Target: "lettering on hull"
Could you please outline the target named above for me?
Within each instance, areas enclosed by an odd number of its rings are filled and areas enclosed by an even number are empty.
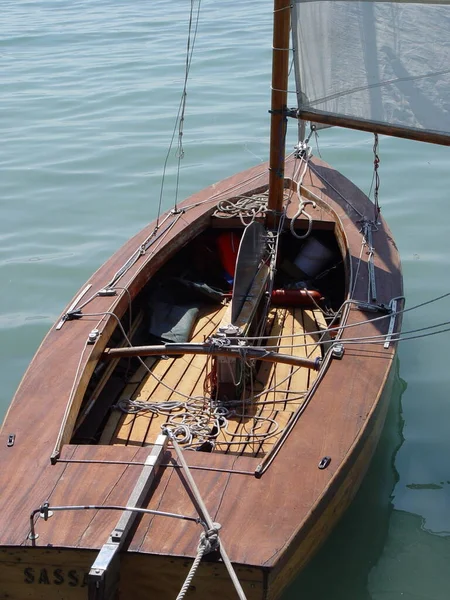
[[[26,584],[49,585],[61,586],[66,585],[72,587],[87,587],[88,583],[88,574],[89,573],[74,569],[66,570],[61,568],[33,567],[25,567],[23,573],[24,577],[24,581]]]

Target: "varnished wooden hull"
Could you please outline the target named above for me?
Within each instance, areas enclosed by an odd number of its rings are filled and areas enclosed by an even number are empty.
[[[30,512],[48,500],[52,505],[125,504],[149,450],[144,446],[74,444],[70,437],[92,373],[116,325],[115,318],[88,317],[65,322],[60,330],[51,330],[25,375],[1,431],[0,448],[0,598],[63,598],[69,600],[87,598],[86,572],[117,521],[117,513],[105,511],[58,513],[45,522],[40,518],[35,526],[40,536],[34,543],[28,539]],[[332,360],[306,408],[260,479],[253,475],[261,461],[258,457],[185,452],[198,486],[215,521],[222,523],[221,537],[249,599],[277,598],[324,540],[353,497],[368,466],[384,422],[390,390],[389,380],[396,347],[349,346],[342,360]],[[120,562],[119,598],[175,598],[194,557],[200,534],[198,524],[169,522],[145,514],[134,527]],[[334,229],[343,256],[348,289],[361,255],[360,214],[372,219],[371,203],[350,182],[319,161],[315,161],[303,184],[322,201],[312,213],[318,228]],[[214,193],[226,196],[231,185],[239,194],[266,185],[267,169],[263,166],[209,188],[185,202],[197,205],[175,222],[128,270],[119,283],[135,298],[146,282],[190,240],[211,225],[213,205],[207,202]],[[377,301],[385,304],[403,292],[398,252],[383,221],[374,236]],[[195,511],[179,470],[170,466],[170,455],[146,504],[148,508],[191,514]],[[202,563],[188,598],[233,598],[233,588],[222,564],[215,561]],[[146,240],[153,229],[150,225],[109,260],[89,281],[95,291],[106,285],[131,254]],[[365,322],[373,316],[355,308],[349,312],[348,323],[360,323],[348,335],[355,337],[386,333],[388,319],[372,325]],[[128,294],[122,293],[115,297],[96,297],[89,305],[89,313],[113,312],[121,318],[127,309]],[[366,254],[362,257],[363,264],[351,289],[355,299],[367,300],[368,271]],[[101,335],[92,346],[85,343],[93,327],[101,330]],[[326,470],[317,467],[324,456],[332,458]],[[10,434],[15,434],[14,446],[6,446]],[[294,170],[288,163],[286,173]]]
[[[281,565],[274,568],[268,568],[245,565],[235,565],[236,571],[248,600],[270,600],[279,598],[285,588],[306,564],[325,540],[354,497],[364,476],[377,444],[389,403],[392,383],[389,379],[383,392],[369,428],[350,457],[347,465],[341,470],[321,502],[323,510],[318,509],[301,531],[301,538],[291,545],[292,550]],[[92,550],[73,550],[21,548],[0,549],[0,580],[11,598],[32,598],[36,600],[50,600],[62,598],[69,600],[86,600],[88,573],[97,553]],[[193,562],[189,559],[175,556],[171,557],[127,553],[121,564],[120,598],[175,598]],[[235,590],[224,566],[215,562],[205,562],[200,567],[188,597],[227,599],[235,597]]]

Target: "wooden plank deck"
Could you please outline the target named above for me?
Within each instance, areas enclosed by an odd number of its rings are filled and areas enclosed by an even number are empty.
[[[130,389],[125,389],[121,399],[129,398],[143,402],[160,403],[170,401],[185,401],[183,394],[195,394],[198,381],[206,368],[208,356],[192,356],[163,359],[158,360],[152,367],[152,376],[143,365],[133,379],[140,380],[133,393],[129,395]],[[165,416],[149,412],[143,412],[136,414],[125,414],[117,411],[111,415],[107,429],[112,430],[112,422],[117,424],[109,442],[115,445],[134,445],[141,446],[152,443],[161,432],[161,427],[166,421]],[[218,307],[208,307],[202,310],[196,324],[191,338],[192,342],[201,342],[215,331],[226,309],[225,305]],[[181,394],[177,394],[172,390],[178,390]]]
[[[269,452],[294,414],[303,404],[307,391],[318,374],[307,369],[284,364],[259,362],[255,372],[248,370],[247,379],[251,378],[244,391],[242,403],[228,407],[227,426],[221,429],[215,443],[213,452],[260,457]],[[133,387],[127,385],[122,396],[123,400],[129,398],[144,404],[159,404],[167,402],[186,402],[190,398],[205,398],[206,379],[211,369],[211,358],[199,355],[187,355],[182,357],[159,360],[153,364],[151,375],[143,365],[133,379]],[[281,351],[290,355],[314,358],[321,355],[318,346],[308,346],[317,341],[319,336],[310,335],[325,325],[321,311],[278,307],[271,310],[268,316],[266,329],[267,345],[273,348],[281,347]],[[143,410],[135,414],[125,414],[116,409],[111,415],[106,427],[112,445],[143,446],[152,444],[167,421],[167,415]],[[191,341],[201,341],[216,331],[230,307],[223,307],[203,310],[195,326]],[[108,443],[105,433],[102,437],[102,443]],[[172,413],[176,418],[177,410]]]
[[[317,372],[289,365],[276,363],[261,363],[255,379],[255,389],[257,397],[253,404],[253,413],[239,419],[233,435],[250,434],[234,450],[232,444],[233,436],[220,440],[220,447],[228,452],[259,457],[268,453],[276,442],[294,414],[302,406],[309,388],[317,378]],[[307,335],[318,330],[324,318],[320,312],[298,308],[278,308],[272,310],[268,320],[269,326],[267,332],[268,338],[267,345],[273,348],[279,348],[282,353],[300,357],[308,356],[314,358],[322,355],[318,346],[311,347],[303,345],[317,342],[318,336]],[[251,431],[257,433],[258,437],[252,437]]]

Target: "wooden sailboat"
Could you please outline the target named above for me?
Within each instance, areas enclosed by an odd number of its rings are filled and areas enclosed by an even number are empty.
[[[355,495],[377,443],[387,410],[403,297],[399,254],[386,224],[367,197],[348,180],[300,146],[297,155],[285,159],[284,137],[287,115],[324,121],[389,133],[414,136],[414,126],[388,125],[359,116],[345,117],[299,105],[299,111],[288,111],[286,97],[291,0],[275,0],[271,154],[270,161],[201,191],[141,231],[102,266],[81,289],[44,340],[21,383],[2,428],[0,446],[0,597],[12,599],[132,599],[182,597],[276,599],[321,544]],[[433,142],[448,138],[435,131]],[[294,24],[300,9],[295,2]]]

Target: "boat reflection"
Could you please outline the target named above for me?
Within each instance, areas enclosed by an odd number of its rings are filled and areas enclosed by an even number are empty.
[[[368,588],[368,580],[370,572],[381,556],[388,536],[390,521],[393,510],[392,493],[398,480],[398,475],[395,465],[396,455],[403,442],[403,422],[401,406],[402,395],[406,388],[406,382],[399,377],[399,365],[397,361],[390,404],[380,441],[367,474],[354,500],[342,519],[321,549],[297,578],[283,596],[283,600],[296,600],[301,597],[313,600],[371,600],[371,595]]]

